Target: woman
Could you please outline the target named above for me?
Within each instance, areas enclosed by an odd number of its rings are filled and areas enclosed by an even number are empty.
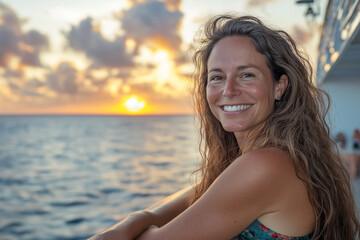
[[[359,224],[356,218],[354,203],[349,183],[349,178],[339,159],[335,144],[330,138],[328,127],[325,122],[326,106],[322,96],[328,96],[312,84],[312,69],[306,57],[300,53],[291,37],[285,32],[270,29],[255,17],[220,16],[211,20],[205,27],[205,36],[199,40],[200,46],[194,58],[196,68],[195,81],[195,99],[200,122],[202,166],[199,170],[201,179],[196,186],[178,193],[149,209],[129,215],[126,219],[104,232],[94,237],[94,239],[247,239],[354,239],[359,235]]]

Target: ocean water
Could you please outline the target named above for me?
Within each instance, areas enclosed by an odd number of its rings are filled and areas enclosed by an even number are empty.
[[[197,136],[192,116],[32,116],[0,116],[0,239],[84,239],[113,224],[130,212],[145,208],[159,200],[189,185],[191,172],[198,166]]]

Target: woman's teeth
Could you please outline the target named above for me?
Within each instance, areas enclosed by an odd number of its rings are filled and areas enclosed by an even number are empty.
[[[225,106],[223,107],[224,111],[229,112],[242,111],[247,109],[251,107],[253,105],[233,105],[231,106]]]

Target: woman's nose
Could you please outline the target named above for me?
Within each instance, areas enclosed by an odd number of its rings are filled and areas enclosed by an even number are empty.
[[[228,79],[224,87],[223,94],[224,97],[232,97],[241,93],[241,91],[237,85],[235,79]]]

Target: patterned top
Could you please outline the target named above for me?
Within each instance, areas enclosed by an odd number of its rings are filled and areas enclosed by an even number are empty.
[[[252,224],[248,226],[245,230],[231,240],[308,240],[311,238],[311,234],[305,236],[297,237],[292,237],[284,235],[277,233],[263,225],[260,221],[256,219]]]

